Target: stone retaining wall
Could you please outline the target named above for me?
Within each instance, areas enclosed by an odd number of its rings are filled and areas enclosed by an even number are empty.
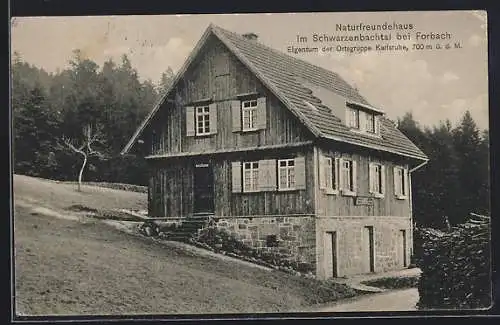
[[[310,264],[314,269],[316,264],[315,229],[315,220],[313,216],[298,216],[296,217],[286,216],[280,217],[228,217],[215,219],[217,228],[225,230],[244,243],[254,248],[272,251],[276,251],[289,256],[290,260],[296,261]],[[278,242],[271,243],[274,236]]]

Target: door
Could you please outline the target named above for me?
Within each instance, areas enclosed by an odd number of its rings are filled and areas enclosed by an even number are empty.
[[[363,265],[366,267],[365,270],[366,273],[375,271],[374,258],[375,260],[374,243],[374,234],[373,227],[371,226],[366,226],[363,230],[363,237],[364,253],[365,251]]]
[[[407,267],[407,249],[406,234],[406,230],[400,230],[398,236],[399,238],[398,243],[399,249],[397,250],[401,253],[399,253],[399,264],[403,267]]]
[[[213,170],[212,166],[208,163],[202,162],[204,163],[196,163],[194,170],[194,200],[193,213],[214,213],[214,179]]]
[[[337,232],[333,231],[334,232],[327,232],[325,235],[325,258],[326,276],[327,278],[338,277],[338,249],[337,236]]]

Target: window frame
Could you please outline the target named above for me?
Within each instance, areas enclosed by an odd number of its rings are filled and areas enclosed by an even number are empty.
[[[355,179],[358,175],[355,175],[354,167],[354,163],[355,163],[354,159],[348,158],[343,158],[342,161],[340,168],[340,173],[342,173],[342,182],[341,187],[342,195],[349,196],[355,196],[356,194],[356,188],[354,188],[356,183]],[[346,183],[346,180],[344,176],[345,169],[345,163],[349,163],[348,173],[349,175],[348,179],[349,181],[349,187],[347,188],[345,187]]]
[[[376,126],[377,120],[375,114],[367,112],[365,112],[365,128],[364,130],[368,133],[373,134],[377,134],[377,124]],[[368,125],[370,125],[370,129],[369,130]]]
[[[198,136],[204,136],[211,135],[210,128],[210,105],[206,104],[208,105],[199,105],[194,107],[195,115],[195,135]],[[203,132],[199,132],[199,123],[201,122],[203,123],[202,128],[203,128]],[[198,109],[202,109],[201,113]]]
[[[394,188],[394,192],[397,199],[399,199],[403,200],[408,198],[408,190],[409,192],[408,183],[408,177],[407,168],[406,168],[402,166],[394,166],[394,170],[393,177],[398,177],[397,181],[395,178],[394,183],[395,187]],[[400,182],[400,184],[399,188],[401,192],[399,194],[397,190],[398,188],[396,185],[396,181]],[[398,174],[398,171],[400,171],[401,175]],[[402,178],[399,177],[402,176]]]
[[[348,112],[348,127],[353,128],[351,129],[359,130],[361,129],[360,124],[360,110],[355,108],[349,107],[347,108]],[[355,121],[355,125],[351,125],[353,124],[353,121]]]
[[[251,99],[241,100],[241,128],[242,132],[257,131],[258,129],[258,120],[257,122],[258,114],[258,100],[257,98],[253,98]],[[245,113],[248,113],[248,115],[250,127],[247,128],[245,125]],[[245,107],[245,103],[253,104],[251,103],[255,102],[254,106]]]
[[[296,189],[295,172],[295,161],[294,157],[289,159],[278,159],[277,161],[278,175],[277,174],[278,191],[287,191],[294,190]],[[286,187],[282,187],[281,179],[283,171],[284,172],[286,173],[287,181],[287,185]],[[293,171],[293,186],[290,186],[290,171]],[[281,166],[281,162],[285,162],[286,166]],[[288,164],[293,163],[292,167]]]
[[[384,183],[385,181],[385,172],[384,174],[385,169],[382,163],[375,162],[371,162],[369,165],[369,192],[375,197],[379,198],[383,198],[385,195]],[[378,183],[378,187],[376,190],[374,187],[375,184],[373,182],[376,178]],[[375,174],[372,174],[372,167],[373,169],[373,173]]]
[[[242,192],[245,193],[254,192],[258,192],[260,188],[259,187],[259,161],[243,161],[242,164]],[[245,187],[248,185],[246,179],[246,175],[245,175],[248,170],[250,174],[250,188],[248,189]],[[251,167],[247,168],[247,164],[251,165],[249,166]]]
[[[323,171],[325,179],[325,192],[328,194],[338,194],[340,185],[339,182],[339,172],[340,174],[339,161],[340,159],[336,157],[324,157],[325,163],[324,168],[326,169]]]

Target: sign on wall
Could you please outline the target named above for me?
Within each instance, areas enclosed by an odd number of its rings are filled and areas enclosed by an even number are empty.
[[[356,197],[355,201],[355,205],[361,205],[372,206],[374,202],[372,197]]]

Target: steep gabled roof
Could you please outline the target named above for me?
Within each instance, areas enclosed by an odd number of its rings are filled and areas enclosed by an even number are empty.
[[[179,80],[183,75],[206,41],[209,35],[213,34],[280,100],[316,136],[333,140],[371,148],[421,160],[427,160],[427,156],[416,146],[389,120],[381,116],[381,138],[351,131],[342,121],[340,117],[333,114],[331,107],[326,106],[323,102],[318,103],[318,99],[314,94],[309,84],[339,95],[345,99],[347,103],[359,106],[372,107],[356,90],[335,73],[302,60],[293,57],[264,45],[254,40],[250,40],[240,35],[211,24],[207,29],[184,65],[178,73],[169,89],[139,127],[122,152],[127,153]],[[314,104],[317,109],[311,109],[310,103]]]

